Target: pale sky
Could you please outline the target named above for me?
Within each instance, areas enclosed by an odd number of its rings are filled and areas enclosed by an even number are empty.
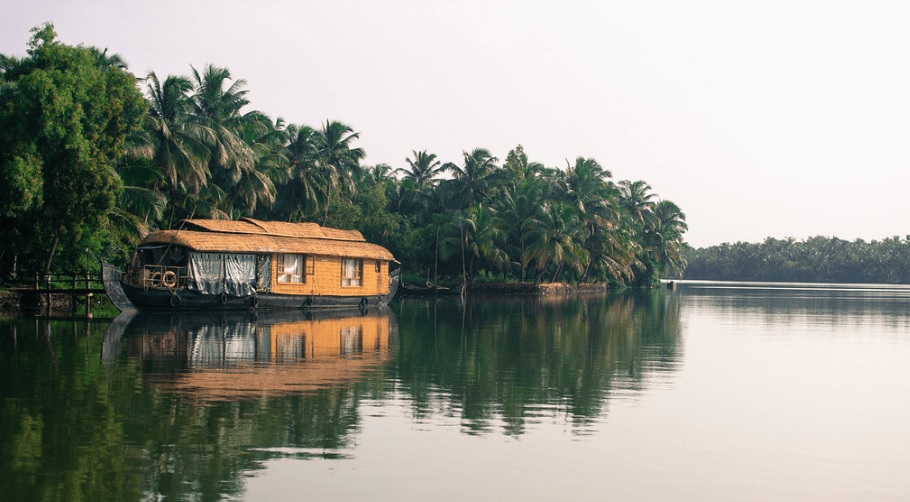
[[[219,65],[247,81],[252,108],[293,123],[317,126],[327,119],[344,121],[360,132],[367,164],[384,163],[401,168],[412,150],[428,150],[444,161],[460,162],[462,151],[484,146],[501,159],[520,142],[532,160],[557,168],[578,156],[594,157],[618,179],[645,179],[660,197],[676,202],[688,216],[688,242],[697,247],[728,242],[821,235],[872,240],[910,232],[910,0],[801,0],[475,1],[439,2],[408,0],[344,1],[158,1],[0,0],[0,54],[24,56],[30,28],[52,20],[62,42],[98,46],[121,55],[135,74],[190,75],[190,66]]]

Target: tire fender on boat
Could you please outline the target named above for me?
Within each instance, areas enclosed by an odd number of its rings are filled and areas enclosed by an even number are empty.
[[[226,293],[222,293],[220,299],[221,304],[223,305],[227,303],[228,298]]]
[[[180,306],[181,302],[181,300],[179,296],[175,294],[174,294],[170,297],[169,301],[170,305],[175,308]]]
[[[359,305],[360,308],[364,308],[368,303],[368,299],[365,297],[361,299]]]
[[[259,303],[259,299],[257,295],[253,295],[251,298],[251,304],[254,308],[258,307]]]

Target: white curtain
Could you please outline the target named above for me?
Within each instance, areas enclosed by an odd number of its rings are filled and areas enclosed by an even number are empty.
[[[189,266],[191,279],[188,283],[188,289],[194,290],[204,294],[218,295],[224,292],[224,282],[223,271],[224,267],[222,254],[214,253],[191,253],[189,261]]]
[[[225,283],[224,290],[228,295],[237,296],[248,296],[254,294],[254,287],[256,279],[256,255],[252,254],[224,254]]]
[[[190,255],[189,264],[191,279],[188,284],[188,288],[209,295],[219,295],[223,293],[233,296],[246,296],[251,295],[255,292],[256,272],[256,255],[249,254],[194,253]]]

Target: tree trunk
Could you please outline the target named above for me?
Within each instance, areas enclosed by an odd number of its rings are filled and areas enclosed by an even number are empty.
[[[563,263],[564,262],[559,262],[557,265],[556,270],[554,273],[553,277],[550,282],[556,282],[556,278],[557,279],[562,267]]]
[[[322,224],[322,226],[326,226],[328,217],[331,197],[331,186],[328,187],[325,206],[324,216]]]
[[[47,260],[44,273],[45,277],[50,274],[51,267],[56,250],[58,243],[59,243],[60,229],[58,228],[55,233],[53,242],[51,250]]]

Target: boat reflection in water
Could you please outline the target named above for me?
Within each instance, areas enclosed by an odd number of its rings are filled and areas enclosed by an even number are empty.
[[[184,394],[200,400],[232,400],[274,395],[299,394],[362,380],[370,371],[381,367],[390,357],[389,340],[397,336],[397,323],[394,315],[387,307],[321,312],[252,312],[169,315],[143,313],[116,319],[105,337],[104,358],[109,359],[124,357],[141,361],[148,380],[166,391]]]

